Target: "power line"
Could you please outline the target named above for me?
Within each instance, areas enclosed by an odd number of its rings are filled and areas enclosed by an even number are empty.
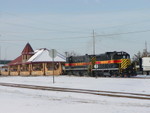
[[[100,29],[107,29],[120,27],[124,26],[128,26],[140,24],[150,22],[150,19],[146,19],[148,20],[145,20],[137,22],[124,24],[118,25],[113,25],[108,27],[98,28],[95,30]]]
[[[52,29],[47,28],[43,28],[30,25],[19,24],[6,22],[3,22],[3,24],[6,24],[16,26],[30,28],[44,31],[45,32],[61,32],[66,33],[64,32],[69,33],[78,33],[81,31],[76,31],[66,30]],[[132,33],[141,32],[148,32],[146,31],[136,31],[134,32],[121,33],[119,34],[120,33],[116,34],[112,34],[100,35],[96,35],[99,36],[108,36],[119,35]],[[119,26],[124,26],[129,25],[138,24],[141,22],[137,22],[137,23],[126,24],[118,25]],[[16,14],[12,14],[10,15],[17,16]],[[150,20],[146,20],[143,22],[147,21],[146,22]],[[116,26],[111,26],[114,27],[118,27]],[[33,20],[35,20],[34,18]]]
[[[52,29],[39,27],[31,25],[16,24],[15,23],[3,22],[5,24],[16,26],[30,28],[44,31],[45,32],[59,32],[66,33],[64,32],[69,33],[77,33],[81,32],[81,30],[79,31],[63,30],[59,29]],[[21,16],[17,14],[8,12],[0,12],[3,14],[14,16],[20,18],[24,18],[22,19],[28,20],[32,22],[38,21],[40,20],[38,20],[34,18],[35,19],[31,18],[33,19],[30,18],[30,19],[24,16]],[[125,24],[113,26],[112,27],[100,28],[101,29],[107,29],[116,27],[125,26],[138,24],[146,22],[149,22],[150,20],[148,19],[146,20],[145,20],[137,22]],[[47,24],[56,25],[54,26],[58,25],[60,28],[60,26],[65,27],[70,27],[72,26],[58,24],[46,22]],[[115,34],[109,34],[104,36],[107,36],[112,35],[110,36],[115,35],[117,34]],[[45,21],[41,21],[39,22],[45,23]],[[120,33],[123,34],[128,34],[126,33]],[[74,28],[76,27],[71,27]],[[105,35],[100,35],[103,36]],[[78,27],[77,29],[79,29]],[[117,35],[119,35],[118,33]]]
[[[120,35],[133,34],[146,32],[150,32],[150,30],[142,30],[140,31],[134,31],[121,33],[112,34],[100,35],[96,35],[94,34],[94,37],[104,36],[111,36]],[[85,36],[81,37],[72,37],[60,38],[56,38],[42,39],[35,39],[38,40],[45,40],[58,39],[69,39],[82,38],[89,38],[93,37],[93,36]]]
[[[18,41],[37,41],[40,40],[38,41],[42,40],[43,41],[48,40],[52,40],[65,39],[77,39],[86,38],[90,38],[93,36],[82,36],[84,37],[78,36],[80,37],[76,36],[75,37],[71,37],[59,38],[50,38],[44,39],[42,38],[41,40],[41,38],[24,40],[16,39],[18,40],[0,40],[0,42],[5,42]],[[112,36],[121,35],[134,34],[148,32],[150,32],[150,30],[143,30],[139,31],[135,31],[120,33],[112,34],[98,35],[94,35],[94,37],[108,36]]]
[[[3,24],[14,25],[12,26],[24,27],[28,28],[32,29],[30,28],[35,29],[42,30],[43,32],[43,29],[46,33],[46,31],[49,32],[62,32],[65,33],[63,32],[77,33],[81,32],[81,30],[79,31],[66,30],[62,30],[61,28],[61,30],[57,29],[44,28],[31,25],[32,24],[29,25],[19,24],[7,22],[3,22]],[[34,22],[34,24],[37,19],[36,19],[31,18],[33,19],[29,18],[31,19],[25,17],[19,16],[19,15],[7,12],[5,12],[6,14],[17,17],[22,18],[31,22]],[[41,21],[36,23],[42,23],[40,22],[45,23],[48,25],[50,24],[56,26],[56,25],[60,27],[59,28],[62,26],[63,27],[69,27],[70,28],[71,27],[77,29],[75,30],[80,30],[78,29],[82,27],[76,27],[76,28],[71,26],[58,24],[46,22],[47,21]],[[87,31],[86,32],[87,34]]]
[[[40,22],[53,25],[56,26],[56,25],[60,27],[60,26],[65,27],[72,27],[78,29],[79,29],[79,27],[75,27],[68,25],[64,24],[66,25],[62,24],[60,24],[56,23],[58,24],[54,23],[50,23],[46,21],[43,21],[39,20],[36,18],[32,19],[34,18],[30,19],[32,18],[28,18],[25,16],[21,15],[21,16],[17,14],[8,12],[4,11],[6,12],[1,12],[2,14],[6,13],[5,14],[17,17],[33,22],[38,21],[38,24]],[[34,21],[32,21],[32,20],[33,20]]]
[[[141,31],[134,31],[121,33],[112,34],[100,35],[95,35],[98,36],[111,36],[120,35],[133,34],[145,32],[150,32],[150,30],[143,30]]]

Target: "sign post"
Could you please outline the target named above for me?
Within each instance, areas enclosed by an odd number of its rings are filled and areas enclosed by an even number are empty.
[[[49,49],[49,55],[52,59],[52,63],[53,73],[53,83],[55,83],[54,76],[54,59],[57,55],[57,51],[55,49],[51,49],[50,51]]]

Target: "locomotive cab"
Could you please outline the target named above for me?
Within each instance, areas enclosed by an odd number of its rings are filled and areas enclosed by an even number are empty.
[[[130,55],[128,53],[124,52],[116,52],[114,55],[114,59],[130,59]]]
[[[129,70],[130,70],[129,67],[131,67],[130,55],[127,53],[122,51],[120,52],[113,51],[115,52],[107,52],[103,54],[97,55],[96,54],[96,58],[95,69],[92,70],[95,72],[96,76],[124,76],[130,73]]]
[[[135,70],[136,70],[134,65],[132,63],[131,65],[130,55],[128,53],[124,52],[117,53],[118,55],[117,56],[119,60],[120,58],[121,62],[119,68],[119,72],[121,76],[128,76],[128,77],[132,75],[137,75],[135,74]]]

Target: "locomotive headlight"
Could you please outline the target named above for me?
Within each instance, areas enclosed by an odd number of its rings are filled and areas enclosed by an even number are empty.
[[[96,70],[98,68],[98,64],[95,64],[94,67]]]

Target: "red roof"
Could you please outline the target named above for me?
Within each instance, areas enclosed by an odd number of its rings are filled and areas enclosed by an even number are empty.
[[[22,52],[22,55],[27,54],[34,54],[34,52],[30,44],[28,42]]]
[[[15,65],[23,63],[22,62],[22,55],[21,55],[14,60],[7,64],[10,65]]]
[[[23,63],[22,59],[22,55],[33,55],[34,53],[34,52],[30,44],[28,43],[27,43],[23,50],[21,55],[14,60],[7,64],[10,65],[15,65],[22,64]]]

